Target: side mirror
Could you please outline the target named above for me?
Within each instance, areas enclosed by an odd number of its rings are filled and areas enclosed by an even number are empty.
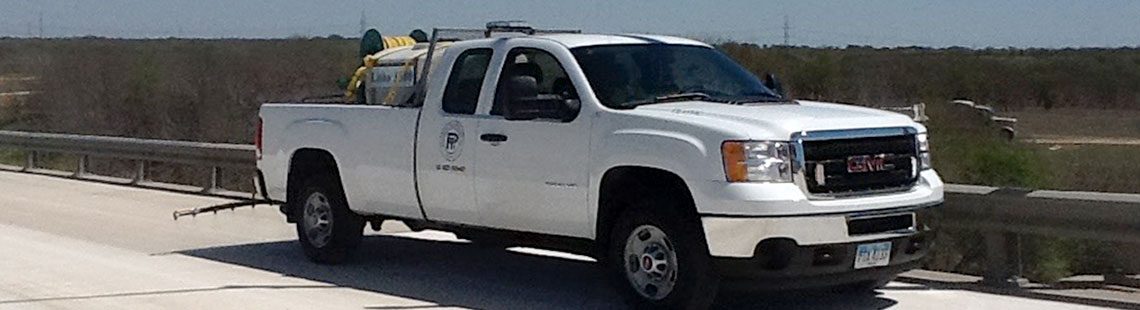
[[[786,94],[784,90],[780,81],[774,74],[769,73],[764,76],[763,82],[764,86],[775,92],[775,93],[781,97],[786,98]]]
[[[506,103],[503,115],[508,120],[530,120],[540,118],[555,119],[565,121],[570,121],[576,117],[580,108],[580,102],[575,99],[564,99],[558,95],[543,95],[538,92],[537,80],[530,76],[516,76],[509,79],[505,88],[506,96]]]

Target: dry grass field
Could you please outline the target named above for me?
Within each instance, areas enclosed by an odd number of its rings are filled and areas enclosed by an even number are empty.
[[[836,48],[769,47],[730,43],[719,47],[757,74],[773,72],[782,78],[792,97],[886,106],[927,102],[935,119],[929,125],[936,138],[936,165],[949,182],[1136,192],[1140,165],[1129,159],[1140,157],[1140,147],[1004,143],[976,137],[994,132],[972,115],[938,110],[938,106],[952,98],[963,97],[994,107],[1001,114],[1017,117],[1019,138],[1140,139],[1140,49],[988,50],[907,48],[879,49],[862,47]],[[251,143],[258,105],[264,102],[297,100],[304,97],[339,93],[335,81],[347,75],[357,63],[355,39],[213,40],[126,40],[82,38],[41,40],[0,39],[0,92],[28,90],[38,91],[31,96],[0,97],[0,128],[216,142]],[[190,178],[191,171],[169,175],[173,179]],[[112,171],[119,169],[117,164],[105,168]]]
[[[1048,110],[1037,108],[1029,108],[1006,112],[1019,120],[1016,127],[1021,135],[1026,138],[1051,137],[1080,137],[1119,138],[1140,139],[1140,109],[1093,109],[1063,108]]]
[[[897,106],[928,102],[935,166],[948,182],[1098,191],[1140,192],[1140,145],[1035,144],[1005,141],[994,126],[982,120],[973,110],[956,108],[947,102],[953,98],[969,98],[1019,119],[1018,133],[1021,138],[1140,139],[1140,49],[990,50],[902,48],[898,49],[769,47],[729,43],[719,47],[757,74],[778,73],[792,97],[877,106]],[[264,102],[297,100],[304,97],[337,93],[336,80],[347,75],[358,63],[356,40],[340,39],[234,40],[123,40],[86,38],[41,40],[0,39],[0,77],[38,77],[24,80],[0,79],[0,91],[35,90],[36,95],[0,99],[0,129],[7,129],[236,143],[251,143],[258,106]],[[1074,254],[1071,248],[1111,249],[1070,240],[1029,240],[1026,246],[1028,275],[1045,281],[1081,271],[1072,266],[1101,266],[1081,261],[1097,255]],[[980,251],[971,232],[950,232],[940,235],[940,248],[925,268],[976,273]],[[206,176],[202,169],[170,165],[153,167],[149,174],[156,180],[194,182]],[[130,163],[93,158],[91,172],[127,176],[133,167]],[[222,185],[231,189],[250,190],[248,177],[232,170]],[[67,156],[46,156],[40,160],[47,168],[70,169],[74,159]],[[0,163],[21,164],[24,154],[0,149]]]

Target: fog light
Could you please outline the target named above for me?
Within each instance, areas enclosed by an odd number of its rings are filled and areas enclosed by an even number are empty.
[[[798,245],[793,240],[779,238],[781,239],[767,239],[762,241],[758,244],[754,255],[757,259],[757,261],[764,269],[771,270],[778,270],[786,268],[790,266],[795,254],[798,249]]]

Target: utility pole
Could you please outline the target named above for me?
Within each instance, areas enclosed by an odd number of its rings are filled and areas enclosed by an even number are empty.
[[[366,16],[365,10],[362,7],[361,11],[361,14],[359,24],[359,30],[358,34],[362,36],[366,30],[367,25]]]
[[[44,32],[43,13],[41,12],[39,13],[38,24],[38,36],[39,38],[43,38],[44,34]]]
[[[783,45],[785,46],[789,46],[790,40],[790,36],[789,32],[790,28],[789,20],[787,15],[784,16],[783,35]]]

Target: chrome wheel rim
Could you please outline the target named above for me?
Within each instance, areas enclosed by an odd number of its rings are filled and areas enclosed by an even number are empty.
[[[677,277],[677,258],[675,248],[663,230],[651,225],[642,225],[633,230],[627,239],[624,251],[626,278],[632,286],[642,297],[652,300],[661,300],[668,296],[675,286]]]
[[[308,241],[313,247],[320,248],[328,244],[332,236],[332,208],[327,197],[320,192],[314,192],[305,200],[304,211],[303,230]]]

